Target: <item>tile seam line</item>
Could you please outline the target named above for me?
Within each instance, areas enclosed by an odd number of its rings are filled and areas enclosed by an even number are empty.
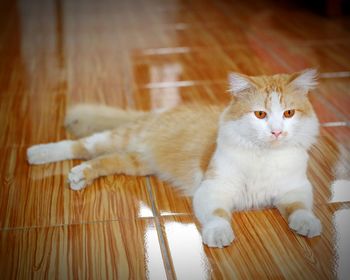
[[[350,121],[333,121],[329,122],[325,122],[319,124],[323,127],[349,127],[350,125]]]
[[[127,219],[114,219],[102,220],[90,221],[78,223],[64,223],[60,224],[44,225],[23,226],[7,227],[0,227],[0,232],[3,231],[9,231],[26,230],[37,229],[56,228],[63,227],[76,226],[80,226],[99,224],[119,222],[139,221],[146,220],[155,220],[156,216],[151,216],[147,217],[138,217]],[[193,216],[193,214],[179,213],[173,213],[175,214],[163,215],[159,216],[162,217],[167,217],[186,216]]]
[[[159,217],[159,213],[157,210],[155,203],[154,196],[151,185],[150,177],[148,175],[146,178],[146,183],[147,191],[150,197],[151,204],[155,222],[156,228],[158,234],[158,238],[160,247],[162,253],[164,264],[166,271],[166,275],[168,280],[172,280],[177,278],[176,277],[171,260],[170,254],[167,248],[165,238],[162,229]]]
[[[112,219],[104,220],[90,221],[78,223],[64,223],[60,224],[44,225],[23,226],[13,227],[0,227],[0,232],[3,231],[28,230],[35,229],[56,228],[62,227],[77,226],[81,226],[99,224],[104,224],[118,222],[139,221],[146,220],[151,220],[155,219],[154,215],[153,217],[149,216],[151,217],[137,217],[129,219]]]

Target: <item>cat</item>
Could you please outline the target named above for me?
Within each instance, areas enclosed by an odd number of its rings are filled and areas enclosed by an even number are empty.
[[[312,188],[306,174],[308,158],[308,150],[316,141],[319,131],[319,123],[308,97],[308,93],[317,86],[317,71],[312,68],[291,74],[278,74],[270,76],[249,76],[237,73],[231,73],[229,79],[231,101],[228,106],[212,105],[185,105],[161,112],[124,111],[120,109],[93,105],[78,105],[68,111],[65,122],[66,128],[73,134],[82,138],[32,146],[27,151],[28,163],[33,164],[41,164],[70,159],[82,159],[89,160],[72,168],[68,176],[71,189],[80,190],[90,184],[98,177],[119,173],[142,176],[155,175],[182,190],[188,195],[193,196],[193,207],[195,215],[202,225],[202,239],[207,246],[220,248],[230,245],[235,238],[231,223],[231,211],[265,207],[277,207],[288,222],[290,228],[302,236],[312,237],[320,235],[322,227],[320,221],[312,212],[313,197]]]

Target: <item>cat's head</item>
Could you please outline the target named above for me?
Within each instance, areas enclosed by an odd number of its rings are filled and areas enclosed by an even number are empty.
[[[308,92],[317,85],[317,71],[312,69],[308,69],[304,71],[291,74],[281,74],[270,76],[260,76],[252,77],[236,73],[230,74],[230,91],[232,95],[232,101],[223,113],[220,124],[222,135],[229,142],[231,137],[235,144],[241,144],[248,147],[276,148],[287,146],[298,146],[307,148],[314,143],[318,134],[319,124],[311,104],[308,99]]]

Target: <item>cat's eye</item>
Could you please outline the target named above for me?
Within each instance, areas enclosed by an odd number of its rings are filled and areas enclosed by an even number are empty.
[[[294,116],[295,112],[294,108],[293,110],[288,110],[284,111],[284,114],[283,114],[285,118],[290,118]]]
[[[264,119],[266,116],[267,115],[266,112],[262,111],[254,111],[255,116],[260,119]]]

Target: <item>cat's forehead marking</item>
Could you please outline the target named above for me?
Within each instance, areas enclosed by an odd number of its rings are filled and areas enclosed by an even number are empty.
[[[272,92],[271,95],[271,102],[270,107],[271,111],[273,111],[277,112],[282,111],[281,101],[280,98],[280,94],[279,94],[276,92]]]
[[[282,105],[282,99],[281,94],[275,91],[271,91],[266,94],[265,100],[265,104],[264,104],[266,109],[272,111],[281,111],[283,106]]]
[[[271,97],[271,110],[274,111],[280,111],[281,107],[280,96],[277,92],[273,91],[275,92],[272,92]]]

